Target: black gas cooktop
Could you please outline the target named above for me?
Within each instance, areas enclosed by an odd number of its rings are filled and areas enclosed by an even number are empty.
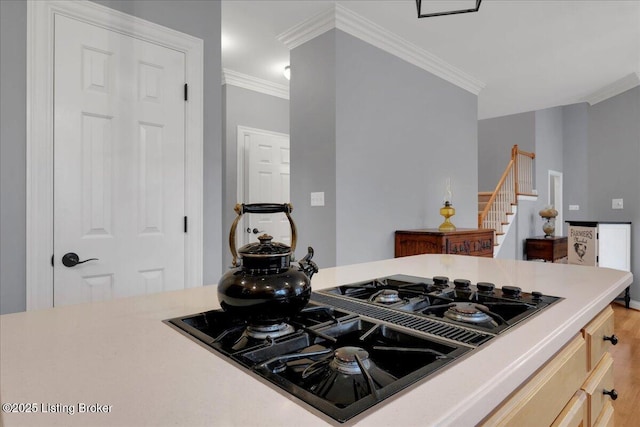
[[[538,293],[525,293],[514,287],[504,286],[500,289],[489,283],[472,284],[465,280],[450,280],[444,277],[423,278],[403,275],[395,275],[313,292],[309,305],[298,315],[281,324],[253,326],[221,310],[216,310],[170,319],[166,322],[184,332],[208,348],[229,358],[254,374],[260,376],[338,421],[344,422],[412,384],[426,378],[560,299]]]
[[[473,285],[469,280],[461,279],[450,280],[448,277],[438,276],[427,278],[403,275],[395,275],[331,288],[318,292],[323,295],[335,296],[369,306],[376,306],[409,313],[422,317],[441,321],[494,334],[499,334],[560,299],[537,292],[528,293],[515,286],[504,286],[498,289],[493,283],[479,282]]]

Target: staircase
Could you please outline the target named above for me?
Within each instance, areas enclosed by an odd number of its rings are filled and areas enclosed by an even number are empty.
[[[519,150],[516,144],[511,151],[511,159],[493,192],[478,192],[478,228],[494,229],[494,258],[498,253],[501,245],[517,213],[517,202],[519,196],[535,196],[533,189],[533,162],[535,154]]]

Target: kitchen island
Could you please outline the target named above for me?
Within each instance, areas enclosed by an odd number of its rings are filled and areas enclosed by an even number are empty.
[[[219,307],[215,285],[111,301],[0,316],[0,399],[3,404],[23,403],[22,410],[31,408],[32,413],[1,413],[1,424],[8,427],[22,425],[74,425],[161,426],[165,425],[274,426],[309,426],[338,424],[323,414],[222,357],[193,342],[166,324],[162,320]],[[375,406],[343,425],[438,425],[469,426],[479,423],[570,341],[632,281],[631,273],[611,269],[449,255],[420,255],[322,270],[312,279],[313,289],[320,289],[398,273],[426,277],[439,275],[520,287],[525,291],[535,291],[566,298],[473,351],[470,355]]]

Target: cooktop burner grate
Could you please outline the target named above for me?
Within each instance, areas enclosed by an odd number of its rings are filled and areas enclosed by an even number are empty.
[[[293,395],[337,421],[342,422],[350,419],[403,389],[434,374],[512,327],[562,299],[537,292],[522,292],[515,286],[497,287],[491,283],[472,284],[467,280],[455,279],[452,285],[446,277],[423,278],[405,275],[394,275],[388,277],[334,287],[312,293],[310,302],[300,313],[286,319],[286,323],[266,326],[250,325],[247,320],[222,310],[213,310],[165,320],[190,338]]]
[[[393,324],[419,331],[446,339],[450,339],[462,343],[473,346],[479,346],[490,340],[494,335],[462,328],[459,326],[454,326],[424,317],[420,317],[409,314],[355,301],[350,301],[322,294],[312,293],[311,300],[321,304],[333,306],[353,313],[381,320]]]
[[[240,346],[234,344],[237,334],[231,337],[227,333],[228,342],[218,338],[225,324],[232,326],[232,330],[240,329],[235,318],[220,309],[166,320],[167,323],[211,350],[225,356],[340,422],[344,422],[409,386],[431,375],[473,351],[473,347],[411,331],[331,307],[321,307],[312,301],[304,311],[290,322],[302,326],[294,332],[277,338],[253,339]],[[244,335],[240,335],[239,342],[244,340]]]

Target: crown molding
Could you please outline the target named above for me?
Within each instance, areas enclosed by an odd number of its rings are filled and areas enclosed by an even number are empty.
[[[326,11],[305,20],[276,36],[276,39],[281,42],[290,50],[291,50],[336,27],[336,19],[339,4],[334,6]]]
[[[588,95],[583,100],[591,105],[596,104],[607,99],[622,93],[639,85],[640,85],[640,73],[636,72],[632,72],[626,76],[609,84],[594,92]]]
[[[339,4],[335,4],[331,9],[304,21],[275,37],[290,49],[294,48],[334,28],[338,29],[381,49],[437,76],[476,95],[485,87],[485,83],[392,32],[346,8]]]
[[[275,83],[231,70],[225,68],[222,71],[222,84],[232,85],[238,87],[289,100],[289,88],[288,86]]]

